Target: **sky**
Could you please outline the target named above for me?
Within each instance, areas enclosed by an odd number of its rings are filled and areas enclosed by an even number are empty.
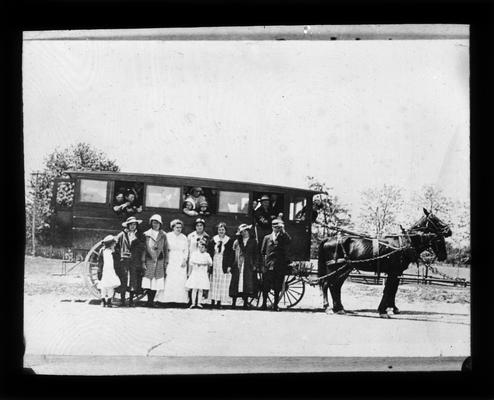
[[[359,208],[362,190],[387,184],[398,185],[411,192],[427,184],[436,184],[452,199],[467,200],[469,193],[469,40],[253,41],[104,41],[49,41],[32,40],[23,42],[24,155],[26,174],[42,168],[44,158],[52,151],[83,141],[100,149],[117,162],[122,171],[190,176],[306,187],[306,176],[311,175],[326,183],[354,212]]]

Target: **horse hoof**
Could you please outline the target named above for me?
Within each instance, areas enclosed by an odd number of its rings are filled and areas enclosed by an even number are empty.
[[[390,315],[386,313],[380,313],[379,316],[380,314],[380,318],[389,319],[391,319]]]

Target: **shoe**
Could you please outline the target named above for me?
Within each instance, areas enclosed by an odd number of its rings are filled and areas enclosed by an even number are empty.
[[[195,305],[193,304],[192,303],[189,307],[189,309],[191,309],[195,308]]]
[[[197,307],[198,308],[203,309],[203,305],[202,304],[198,304]]]
[[[102,299],[102,303],[101,301],[102,307],[107,307],[107,304],[105,299]]]
[[[267,310],[267,306],[268,305],[265,304],[261,305],[260,310]]]

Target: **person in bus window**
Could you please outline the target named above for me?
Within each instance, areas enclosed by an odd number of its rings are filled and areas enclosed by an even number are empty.
[[[190,190],[190,194],[189,198],[194,201],[194,209],[197,210],[199,209],[199,205],[201,201],[207,201],[206,197],[204,196],[203,189],[200,187],[194,187]]]
[[[208,202],[204,200],[199,203],[199,208],[198,212],[199,216],[204,217],[208,216],[211,214],[208,208]]]
[[[198,214],[198,212],[194,209],[195,201],[189,197],[184,202],[183,212],[187,215],[190,216],[197,216]]]
[[[124,208],[131,204],[125,201],[125,199],[123,191],[119,191],[115,197],[115,198],[112,205],[113,210],[117,215],[121,215],[123,212]]]
[[[129,189],[126,194],[126,201],[127,206],[123,208],[123,213],[127,218],[136,214],[142,212],[142,206],[138,204],[138,200],[136,191],[133,189]]]

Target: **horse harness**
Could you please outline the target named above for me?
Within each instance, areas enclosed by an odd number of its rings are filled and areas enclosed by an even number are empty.
[[[410,238],[408,234],[406,235],[409,240],[409,244],[403,244],[403,236],[398,236],[399,244],[399,248],[374,238],[364,238],[372,240],[373,248],[373,256],[374,257],[362,260],[351,260],[348,255],[344,247],[342,237],[338,233],[337,240],[337,244],[336,248],[340,247],[343,254],[343,258],[336,257],[338,253],[336,249],[334,259],[326,262],[327,266],[341,263],[342,265],[334,271],[310,281],[309,282],[310,285],[316,285],[322,280],[330,277],[338,273],[337,279],[341,277],[345,274],[354,269],[359,269],[354,265],[376,261],[377,261],[377,272],[379,277],[380,271],[379,261],[388,258],[395,253],[402,252],[410,247]],[[389,248],[394,249],[390,252],[385,254],[379,255],[379,243]]]

